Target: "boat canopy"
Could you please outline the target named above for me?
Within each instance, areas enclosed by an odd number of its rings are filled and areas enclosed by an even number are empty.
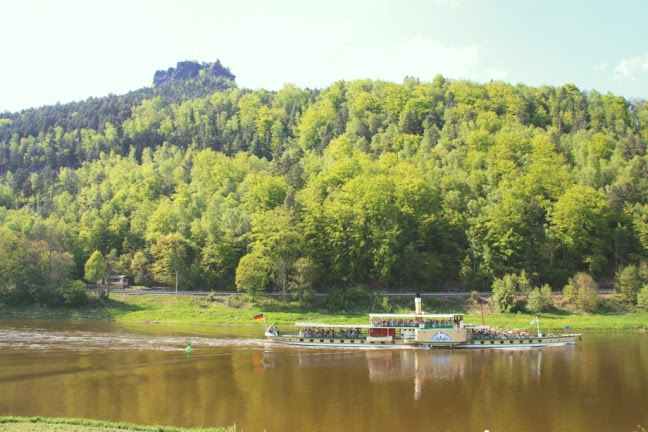
[[[370,318],[409,318],[414,319],[418,318],[441,319],[448,319],[453,320],[457,318],[457,316],[460,320],[463,316],[462,314],[419,314],[421,315],[413,314],[370,314]]]
[[[337,324],[314,323],[302,322],[295,323],[295,327],[307,327],[312,328],[316,327],[327,328],[341,328],[356,329],[363,328],[367,329],[372,327],[369,325],[359,325]]]

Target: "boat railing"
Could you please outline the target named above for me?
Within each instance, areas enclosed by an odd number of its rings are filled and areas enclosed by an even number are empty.
[[[504,333],[498,334],[482,334],[474,333],[468,340],[503,340],[526,339],[533,339],[538,337],[534,333],[515,334],[508,334]]]
[[[385,322],[373,321],[371,324],[372,327],[383,328],[409,328],[432,329],[451,329],[456,328],[456,324],[453,322],[416,322],[418,321],[410,322]]]
[[[368,335],[361,333],[351,333],[321,332],[303,331],[301,332],[290,336],[294,337],[305,338],[315,338],[338,339],[364,339]]]

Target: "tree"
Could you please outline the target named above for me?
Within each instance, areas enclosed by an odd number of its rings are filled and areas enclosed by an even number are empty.
[[[590,272],[597,273],[601,271],[607,261],[606,255],[612,242],[612,232],[610,228],[611,210],[603,194],[588,186],[574,185],[563,195],[559,198],[554,207],[552,222],[552,227],[563,247],[575,257],[588,266]]]
[[[270,279],[280,291],[286,293],[288,289],[289,278],[301,250],[301,239],[299,227],[289,210],[283,207],[274,209],[252,215],[252,242],[249,247],[255,255],[263,258],[264,265],[268,264],[272,274]]]
[[[644,285],[637,297],[637,306],[641,309],[648,311],[648,285]]]
[[[496,277],[492,285],[493,297],[493,302],[496,308],[500,312],[510,312],[516,307],[516,276],[508,274],[501,279],[497,278]]]
[[[598,308],[600,301],[598,293],[598,285],[590,275],[584,272],[579,272],[572,278],[570,278],[568,284],[564,289],[565,297],[571,298],[577,307],[584,312],[595,312]]]
[[[131,272],[134,277],[134,283],[137,285],[147,285],[151,282],[151,278],[148,259],[145,254],[141,251],[137,251],[133,256],[130,268]]]
[[[5,293],[5,301],[16,304],[34,301],[41,301],[44,294],[43,289],[47,282],[48,270],[48,263],[41,248],[31,242],[21,233],[12,231],[5,227],[0,227],[0,292]]]
[[[151,246],[151,255],[155,258],[151,267],[155,278],[166,283],[171,283],[175,277],[175,290],[177,295],[178,291],[179,277],[179,272],[183,269],[189,268],[190,263],[191,253],[193,249],[192,243],[180,234],[176,232],[162,236],[157,239],[156,243]]]
[[[294,299],[297,299],[300,303],[304,303],[314,294],[313,285],[317,277],[317,270],[316,266],[310,258],[301,257],[294,262],[293,270],[288,287]]]
[[[549,309],[553,305],[552,298],[552,294],[551,287],[546,284],[541,288],[534,288],[529,294],[527,304],[527,310],[533,313],[538,313],[543,312]]]
[[[615,288],[620,291],[622,298],[626,301],[632,304],[637,304],[637,296],[643,284],[641,280],[638,268],[634,265],[630,265],[621,270],[616,273]]]
[[[251,253],[242,257],[236,270],[236,286],[238,291],[243,291],[253,296],[258,295],[266,289],[271,280],[272,275],[271,270],[272,264],[267,258],[257,253]]]
[[[95,250],[87,261],[84,268],[85,272],[85,279],[92,282],[98,283],[101,279],[105,279],[108,274],[108,268],[104,259],[103,255],[97,250]]]
[[[63,304],[70,306],[81,306],[87,303],[87,299],[86,286],[82,281],[76,280],[70,280],[59,286],[57,291],[58,295],[62,298]]]

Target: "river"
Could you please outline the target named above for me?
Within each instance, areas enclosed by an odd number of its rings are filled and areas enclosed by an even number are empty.
[[[406,349],[396,350],[287,347],[270,343],[261,338],[263,327],[170,326],[151,324],[0,320],[0,415],[76,417],[188,427],[237,426],[239,431],[455,431],[636,431],[638,425],[648,428],[648,333],[588,333],[575,346],[506,350],[455,351]],[[195,349],[189,356],[183,350],[189,340]]]

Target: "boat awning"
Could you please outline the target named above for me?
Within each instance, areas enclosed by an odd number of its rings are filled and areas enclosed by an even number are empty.
[[[297,327],[313,327],[336,328],[346,328],[350,329],[367,328],[372,328],[368,325],[359,325],[337,324],[314,323],[302,322],[298,322],[294,324]]]
[[[462,314],[423,314],[419,315],[413,314],[370,314],[370,318],[407,318],[414,319],[419,318],[442,319],[453,319],[458,316],[462,316]]]

